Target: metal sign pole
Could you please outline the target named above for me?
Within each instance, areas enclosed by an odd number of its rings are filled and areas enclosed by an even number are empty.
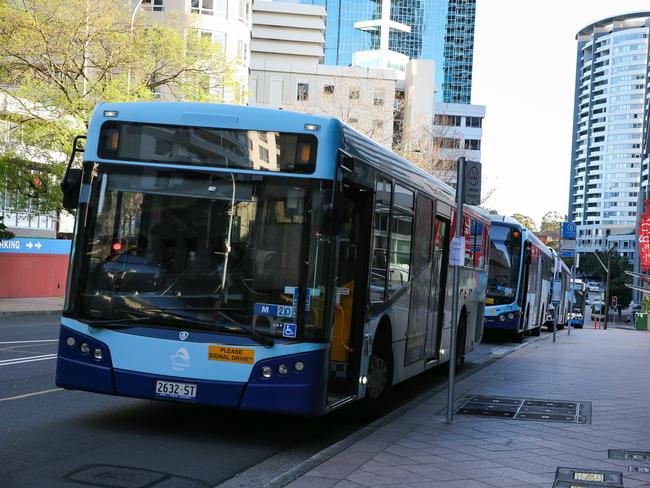
[[[454,264],[453,269],[452,320],[451,327],[448,390],[447,418],[447,422],[454,422],[454,395],[455,377],[458,318],[459,280],[459,266]],[[461,236],[463,231],[462,225],[463,215],[463,201],[465,157],[460,157],[457,162],[456,204],[456,217],[455,236]]]
[[[576,270],[577,252],[575,257],[574,257],[572,266],[570,284],[570,294],[569,311],[568,315],[569,319],[567,321],[567,335],[571,335],[571,317],[573,316],[573,312],[575,303],[575,276]],[[583,319],[584,322],[584,316]]]

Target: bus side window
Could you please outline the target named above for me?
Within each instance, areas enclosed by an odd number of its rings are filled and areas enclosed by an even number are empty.
[[[393,294],[409,282],[411,275],[411,260],[414,207],[414,193],[407,189],[396,184],[395,186],[391,217],[390,248],[388,287],[388,296]]]
[[[386,276],[388,261],[388,243],[389,225],[392,185],[390,181],[385,180],[378,178],[375,187],[376,192],[372,234],[373,244],[369,298],[371,302],[381,301],[385,300]]]

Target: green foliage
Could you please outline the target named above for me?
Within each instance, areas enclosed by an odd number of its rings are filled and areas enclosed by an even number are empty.
[[[613,249],[606,253],[601,252],[597,254],[607,267],[608,257],[611,257],[610,266],[610,297],[617,296],[617,303],[620,308],[626,308],[632,300],[632,290],[624,285],[631,282],[631,278],[624,271],[630,271],[633,267],[627,258],[619,255]],[[581,256],[579,270],[581,275],[597,281],[606,282],[606,273],[596,257],[593,253]]]
[[[85,132],[94,107],[100,102],[170,100],[221,102],[226,92],[234,94],[233,102],[241,102],[242,94],[235,75],[238,65],[227,61],[219,46],[209,39],[195,33],[191,25],[182,25],[178,19],[170,18],[166,24],[147,25],[145,12],[138,13],[135,25],[131,28],[131,4],[124,1],[100,0],[0,0],[0,132],[4,120],[10,136],[0,138],[0,189],[16,196],[16,209],[23,209],[29,205],[32,209],[45,212],[60,208],[61,195],[58,185],[74,135]],[[38,185],[33,185],[36,174]]]
[[[646,313],[650,313],[650,299],[649,299],[644,295],[642,299],[641,310],[642,312]]]
[[[8,230],[4,223],[4,216],[0,215],[0,239],[8,239],[14,237],[14,234],[9,231]]]
[[[563,215],[558,212],[554,211],[550,211],[545,214],[542,218],[540,230],[542,232],[552,232],[559,231],[561,224],[565,219]]]
[[[537,232],[537,227],[533,219],[529,217],[522,214],[516,213],[511,216],[519,222],[529,230],[533,232]]]

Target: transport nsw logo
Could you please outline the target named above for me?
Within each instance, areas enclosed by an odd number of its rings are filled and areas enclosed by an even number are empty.
[[[208,360],[230,362],[246,364],[253,364],[254,362],[255,351],[256,350],[224,346],[210,345],[208,348]]]

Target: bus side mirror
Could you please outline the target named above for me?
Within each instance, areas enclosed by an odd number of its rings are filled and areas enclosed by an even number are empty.
[[[78,168],[70,168],[60,186],[63,193],[63,207],[67,210],[71,211],[77,209],[79,202],[79,197],[81,186],[82,170]]]
[[[79,201],[79,196],[81,188],[82,173],[82,169],[78,168],[72,168],[77,153],[84,152],[85,146],[80,142],[86,139],[86,135],[79,135],[74,138],[72,151],[68,163],[66,171],[60,186],[63,193],[63,206],[66,210],[73,211],[78,207]]]
[[[334,237],[338,235],[341,229],[342,209],[342,193],[328,189],[322,192],[321,218],[318,232],[323,235]]]

